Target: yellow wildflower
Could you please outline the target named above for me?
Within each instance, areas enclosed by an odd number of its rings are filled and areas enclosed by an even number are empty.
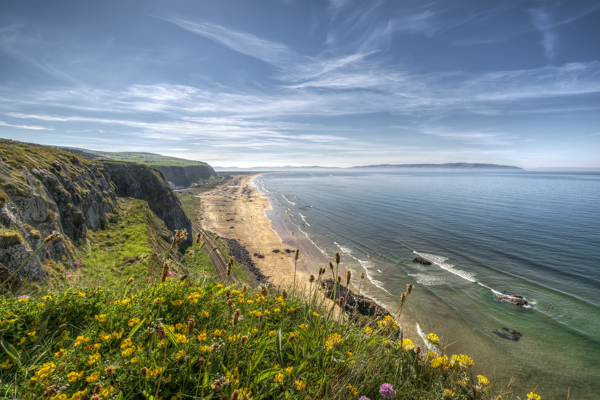
[[[136,351],[136,347],[134,345],[133,347],[127,348],[121,352],[123,357],[128,357],[132,356],[135,352]]]
[[[114,391],[114,387],[110,385],[108,385],[100,391],[100,397],[104,398],[108,398],[113,391]]]
[[[279,373],[275,375],[274,380],[275,383],[282,383],[284,379],[284,375],[280,373]]]
[[[176,339],[176,343],[179,344],[185,344],[189,343],[189,340],[185,335],[181,334],[175,334]]]
[[[530,400],[541,400],[541,396],[538,395],[533,392],[529,392],[531,393],[527,394],[527,399]]]
[[[50,400],[67,400],[68,398],[66,394],[58,394],[56,395],[51,397]]]
[[[93,373],[88,377],[86,378],[86,382],[91,383],[95,382],[96,381],[100,378],[100,372],[97,371]]]
[[[256,328],[253,328],[251,331],[252,334],[256,334],[260,331]]]
[[[327,340],[325,344],[327,352],[328,351],[332,351],[332,350],[337,344],[341,344],[343,341],[340,334],[336,333],[334,333],[329,335]]]
[[[138,317],[134,318],[133,318],[128,321],[128,326],[131,327],[132,327],[140,322],[140,318],[136,318]]]
[[[294,367],[292,366],[285,368],[284,371],[286,375],[290,375],[293,371]]]
[[[425,336],[426,340],[432,344],[438,344],[440,341],[437,335],[433,333],[429,333],[426,337]]]
[[[44,363],[41,369],[36,372],[34,378],[36,380],[43,380],[47,378],[53,373],[56,368],[56,366],[54,363],[50,362],[51,363]]]
[[[354,387],[350,384],[349,383],[348,388],[352,394],[353,396],[357,396],[358,394],[358,389]]]
[[[204,331],[203,333],[200,333],[197,337],[198,341],[206,341],[207,339],[207,335]]]
[[[78,294],[80,297],[85,297],[86,295],[86,293],[79,291]]]
[[[45,296],[44,295],[43,300],[46,301],[52,300],[52,297],[49,295]]]
[[[175,359],[179,360],[181,358],[185,356],[186,354],[185,350],[182,350],[178,352],[174,355]]]
[[[66,352],[66,350],[61,348],[58,352],[54,353],[54,357],[56,358],[64,356]]]
[[[210,350],[210,346],[201,346],[200,349],[200,351],[204,353],[208,353]]]
[[[104,322],[108,319],[108,315],[104,314],[100,314],[102,315],[95,315],[95,317],[94,317],[99,323],[103,323]]]
[[[112,337],[112,335],[108,333],[101,333],[100,335],[100,339],[103,341],[107,341],[111,339]]]
[[[294,382],[296,386],[296,390],[301,392],[305,390],[306,386],[307,385],[305,381],[299,380],[297,380]]]
[[[454,397],[454,392],[450,389],[445,389],[443,393],[443,399],[450,399]]]
[[[82,400],[87,396],[88,390],[89,389],[83,389],[85,390],[75,392],[71,397],[69,400]]]
[[[485,386],[489,384],[490,383],[488,379],[485,376],[481,375],[477,375],[478,381],[480,386]]]
[[[78,336],[75,341],[75,346],[80,346],[85,343],[89,341],[89,338],[88,338],[84,336]]]
[[[67,374],[67,378],[69,381],[70,382],[74,382],[82,378],[84,373],[82,372],[79,373],[75,372],[69,372],[71,373]]]
[[[407,339],[409,338],[402,340],[402,348],[406,349],[407,350],[411,350],[415,348],[415,346],[411,339]]]
[[[184,302],[183,300],[179,299],[172,302],[173,307],[174,306],[179,306],[183,304]]]
[[[277,333],[275,330],[271,330],[271,332],[270,330],[268,334],[269,336],[270,337],[275,337]]]
[[[368,326],[367,325],[364,329],[364,330],[367,335],[371,335],[372,331],[372,328]]]
[[[121,343],[120,348],[123,349],[133,346],[133,343],[130,338],[125,338]]]
[[[101,361],[101,357],[100,353],[96,353],[94,354],[89,356],[88,365],[93,365],[96,363]]]

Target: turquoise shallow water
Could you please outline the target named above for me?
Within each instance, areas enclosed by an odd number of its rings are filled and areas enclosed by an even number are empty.
[[[506,384],[515,377],[512,387],[519,396],[535,388],[546,399],[584,399],[596,399],[600,384],[600,174],[588,173],[471,172],[375,171],[366,172],[277,173],[261,175],[256,181],[286,212],[289,218],[329,257],[340,250],[344,264],[358,274],[365,272],[369,279],[365,289],[369,295],[393,309],[408,282],[417,286],[406,306],[406,313],[420,325],[405,328],[410,332],[436,332],[449,344],[448,353],[467,353],[476,360],[476,373],[482,372]],[[498,301],[495,292],[502,291],[524,295],[533,307],[526,309]],[[497,335],[504,328],[514,330],[522,335],[517,342]],[[434,262],[430,267],[411,262],[418,254]]]

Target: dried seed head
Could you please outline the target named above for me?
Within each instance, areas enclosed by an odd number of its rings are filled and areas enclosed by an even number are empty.
[[[259,323],[262,323],[263,319],[263,315],[265,315],[261,313],[259,317]]]
[[[346,285],[349,285],[351,278],[351,271],[347,271],[346,278]]]
[[[296,339],[296,335],[293,333],[291,334],[290,335],[288,339],[289,342],[294,341]]]
[[[406,298],[406,294],[404,293],[402,293],[400,297],[401,299],[401,304],[403,304],[405,302]]]
[[[66,326],[66,324],[62,324],[59,326],[59,330],[65,328]]]
[[[199,232],[196,236],[196,243],[201,243],[201,235]]]
[[[406,293],[409,294],[410,294],[413,288],[413,285],[411,284],[407,284]]]
[[[115,368],[111,366],[110,366],[105,369],[105,372],[109,378],[110,377],[115,374]]]
[[[155,329],[156,336],[160,339],[166,337],[166,333],[165,329],[163,325],[158,325]]]
[[[341,277],[342,276],[338,275],[338,279],[337,277],[339,283],[341,283]]]
[[[180,281],[185,281],[188,277],[190,275],[185,274],[187,275],[183,275],[180,279]]]
[[[226,293],[226,297],[229,298],[231,297],[231,290],[227,290]]]
[[[236,389],[232,394],[230,400],[238,400],[239,392],[240,391]]]
[[[99,400],[101,399],[99,395],[95,394],[93,394],[90,398],[90,400]]]
[[[231,265],[229,264],[226,271],[226,275],[229,276],[231,275]]]
[[[199,365],[201,366],[205,363],[205,359],[202,357],[201,356],[198,360]]]
[[[229,307],[231,308],[233,304],[233,300],[232,299],[228,299],[227,302],[228,307]]]
[[[234,260],[233,257],[230,257],[229,262],[229,264],[233,265],[234,264]]]
[[[141,370],[142,377],[143,376],[145,377],[148,371],[149,370],[145,367],[144,366]]]
[[[332,271],[333,269],[333,265],[330,261],[329,266]]]
[[[323,276],[321,275],[325,274],[326,270],[325,268],[321,267],[319,270],[319,276]]]
[[[215,241],[219,239],[219,238],[218,234],[217,237],[216,235],[214,239]]]
[[[45,393],[44,391],[44,396],[47,397],[51,397],[55,395],[58,391],[58,389],[56,385],[52,385],[52,386],[47,387]]]
[[[295,260],[298,260],[299,256],[299,249],[297,249],[295,253]]]
[[[59,238],[60,236],[60,234],[56,232],[52,232],[51,234],[44,239],[43,244],[46,244],[51,242]]]
[[[315,277],[312,273],[309,277],[309,282],[312,283],[315,281]]]
[[[248,341],[248,336],[242,336],[241,339],[241,343],[244,344]]]
[[[233,316],[232,323],[234,326],[238,324],[240,315],[241,314],[241,310],[240,309],[236,309]]]
[[[199,248],[201,249],[204,248],[206,243],[204,242],[201,243]]]
[[[339,264],[340,262],[340,256],[339,252],[335,254],[335,260],[336,264]]]
[[[338,305],[341,307],[343,307],[345,299],[344,301],[344,297],[339,297],[338,301]]]
[[[361,273],[361,279],[364,279],[365,276],[364,273]]]
[[[189,367],[190,363],[190,359],[191,360],[189,356],[186,356],[185,359],[186,366]]]
[[[261,294],[266,297],[269,293],[269,289],[265,286],[263,286],[261,290]]]
[[[242,290],[243,293],[247,293],[248,291],[248,287],[247,285],[243,285]]]
[[[95,394],[100,394],[100,393],[102,390],[102,384],[99,382],[95,384],[94,393]]]
[[[134,280],[133,278],[129,278],[126,284],[126,286],[129,286]]]
[[[196,324],[195,319],[191,318],[188,321],[188,333],[190,336],[193,332]]]
[[[170,267],[168,263],[166,262],[165,261],[162,272],[161,281],[164,282],[169,276]]]
[[[415,352],[418,354],[420,354],[421,351],[421,347],[420,346],[416,346],[415,348]]]
[[[211,389],[216,392],[220,390],[222,385],[220,380],[216,379],[211,386]]]
[[[216,354],[219,349],[219,347],[220,347],[218,343],[214,343],[210,348],[210,353],[214,355],[215,354]]]
[[[284,300],[287,299],[288,294],[286,290],[283,290],[282,295],[282,297]]]

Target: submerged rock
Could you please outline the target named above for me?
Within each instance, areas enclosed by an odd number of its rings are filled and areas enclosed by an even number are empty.
[[[413,262],[422,264],[423,265],[431,265],[433,264],[429,261],[421,257],[418,257],[413,259]]]
[[[515,295],[508,292],[503,291],[503,292],[496,293],[496,296],[499,301],[509,302],[517,306],[523,307],[529,305],[529,304],[528,300],[524,297],[519,295]]]
[[[520,332],[510,329],[504,327],[501,329],[497,329],[492,332],[501,338],[517,342],[523,336]]]

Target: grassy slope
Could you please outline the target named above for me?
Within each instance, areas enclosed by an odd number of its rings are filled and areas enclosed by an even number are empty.
[[[200,161],[190,160],[167,156],[153,153],[137,152],[105,152],[83,149],[82,151],[112,160],[119,161],[124,161],[141,163],[149,165],[178,166],[208,165],[205,163]]]

